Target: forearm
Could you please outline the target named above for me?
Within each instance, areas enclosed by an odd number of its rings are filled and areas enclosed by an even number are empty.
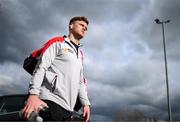
[[[87,92],[87,88],[84,82],[81,82],[80,84],[79,97],[81,102],[83,106],[87,106],[88,105],[89,107],[90,103]]]
[[[34,73],[31,79],[29,86],[29,94],[34,94],[39,95],[40,91],[44,76],[45,72],[46,71],[42,68],[40,68],[38,67]]]

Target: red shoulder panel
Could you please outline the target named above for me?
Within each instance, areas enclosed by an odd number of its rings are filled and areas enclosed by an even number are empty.
[[[54,43],[60,41],[58,42],[63,42],[64,41],[64,37],[62,37],[58,36],[60,37],[55,37],[51,39],[47,42],[45,43],[43,47],[39,49],[34,51],[35,52],[32,52],[31,56],[35,57],[36,59],[38,57],[45,52],[47,48],[50,48],[48,47]]]

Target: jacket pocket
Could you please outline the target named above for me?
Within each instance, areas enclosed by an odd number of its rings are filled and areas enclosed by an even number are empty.
[[[58,75],[56,77],[56,81],[54,82],[55,86],[53,93],[57,95],[64,96],[65,94],[64,93],[66,92],[67,88],[66,89],[67,83],[64,79],[64,75],[62,73],[58,73]]]
[[[48,84],[49,84],[49,88],[52,93],[54,90],[55,90],[57,78],[57,74],[50,71],[46,71],[45,76],[45,78]]]

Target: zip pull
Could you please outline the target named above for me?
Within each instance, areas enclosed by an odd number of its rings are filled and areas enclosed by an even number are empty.
[[[77,60],[78,58],[79,50],[78,48],[77,52],[76,56],[77,54]]]

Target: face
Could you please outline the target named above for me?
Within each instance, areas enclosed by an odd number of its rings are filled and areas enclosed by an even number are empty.
[[[80,39],[83,38],[87,31],[88,24],[87,26],[86,22],[82,21],[77,21],[73,22],[74,23],[70,26],[73,27],[71,29],[71,33],[75,34],[73,35]]]

